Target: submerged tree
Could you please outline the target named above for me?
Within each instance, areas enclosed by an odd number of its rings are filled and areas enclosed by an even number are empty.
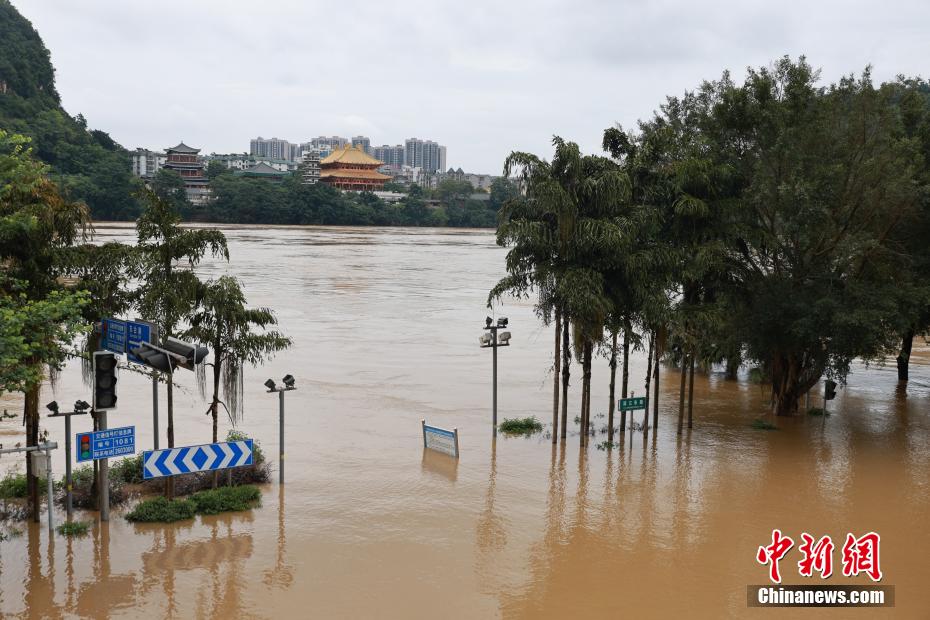
[[[212,353],[212,398],[207,413],[212,414],[212,442],[218,442],[218,409],[222,405],[234,426],[241,418],[243,410],[243,366],[247,364],[254,366],[270,358],[273,354],[290,346],[291,340],[276,331],[264,331],[268,327],[277,323],[274,313],[268,308],[247,308],[245,297],[237,280],[229,275],[204,284],[200,296],[200,308],[191,318],[190,327],[185,333],[185,337],[208,345]],[[221,382],[225,401],[220,399]],[[214,473],[214,487],[218,477]]]
[[[48,176],[49,168],[33,158],[28,138],[8,134],[0,129],[0,315],[4,324],[0,332],[0,389],[24,392],[24,421],[26,428],[26,445],[37,445],[39,438],[39,398],[46,367],[58,368],[63,364],[70,341],[83,329],[79,311],[89,302],[86,294],[67,291],[60,281],[60,253],[85,235],[90,219],[85,205],[67,200]],[[34,521],[38,521],[38,491],[30,459],[26,458],[28,492],[32,503]]]
[[[144,190],[141,195],[144,207],[136,226],[138,239],[136,258],[131,273],[140,280],[140,286],[133,296],[143,318],[155,324],[162,339],[174,336],[181,325],[191,319],[196,308],[202,284],[192,270],[208,254],[228,260],[229,256],[225,237],[221,231],[213,229],[183,229],[177,206],[161,198],[149,190]],[[167,430],[168,448],[174,447],[173,380],[167,382]],[[173,495],[173,485],[169,477],[165,488],[169,498]]]

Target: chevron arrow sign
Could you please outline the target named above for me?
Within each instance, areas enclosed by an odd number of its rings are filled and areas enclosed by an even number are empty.
[[[241,441],[216,443],[143,452],[143,479],[149,479],[205,471],[209,471],[253,465],[253,440],[247,439]]]

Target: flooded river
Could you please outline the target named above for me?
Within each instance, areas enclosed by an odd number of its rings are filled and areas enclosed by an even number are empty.
[[[930,552],[930,351],[918,346],[907,392],[897,390],[894,368],[857,366],[826,417],[774,420],[775,432],[750,427],[765,412],[766,396],[755,384],[699,374],[695,382],[695,429],[676,435],[678,373],[663,368],[658,433],[636,433],[615,451],[579,450],[577,433],[556,449],[544,437],[491,439],[491,352],[479,348],[487,291],[503,273],[504,254],[488,231],[227,227],[232,259],[203,265],[202,276],[233,274],[240,278],[252,304],[273,307],[294,346],[261,369],[246,372],[244,431],[257,439],[272,459],[278,450],[277,397],[264,393],[264,379],[295,374],[298,390],[287,395],[286,485],[266,484],[261,508],[168,526],[129,525],[115,509],[108,525],[95,525],[87,538],[49,540],[45,524],[26,524],[23,535],[0,543],[0,617],[221,618],[579,618],[930,617],[930,590],[925,583]],[[840,548],[847,533],[880,532],[882,584],[895,586],[895,608],[866,610],[746,608],[746,585],[767,583],[767,569],[755,561],[757,547],[770,543],[774,527],[799,540],[801,532],[832,536],[837,546],[832,584],[870,584],[869,578],[840,575]],[[500,416],[551,418],[551,332],[536,320],[530,302],[506,302],[494,316],[509,316],[512,346],[499,351]],[[152,447],[151,389],[147,379],[125,372],[121,376],[119,410],[108,415],[110,426],[136,425],[138,450]],[[207,443],[211,425],[189,372],[176,395],[176,445]],[[460,431],[460,461],[422,451],[422,421]],[[73,364],[41,401],[90,399]],[[594,367],[592,417],[607,409],[608,366],[599,358]],[[785,583],[804,583],[797,570],[797,547],[781,562]],[[131,240],[132,228],[101,224],[98,239]],[[20,420],[0,421],[0,442],[22,439]],[[632,356],[632,388],[641,395],[645,363],[643,355]],[[65,441],[62,420],[42,420],[52,440]],[[574,374],[570,411],[577,411],[580,373]],[[0,406],[19,412],[18,400],[7,396]],[[22,459],[4,456],[0,468],[7,471]],[[91,421],[75,418],[75,431],[86,430]],[[56,476],[63,471],[63,454],[55,454]]]

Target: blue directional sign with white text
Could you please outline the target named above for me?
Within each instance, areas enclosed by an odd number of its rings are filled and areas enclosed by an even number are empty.
[[[246,439],[239,441],[208,444],[143,452],[143,478],[149,479],[203,471],[208,471],[253,465],[253,440]]]
[[[121,354],[126,352],[127,332],[127,325],[126,321],[110,318],[106,318],[102,320],[102,334],[101,345],[104,349],[112,352]]]
[[[82,462],[110,458],[118,456],[131,455],[135,453],[135,426],[129,426],[92,432],[80,433],[76,434],[76,462]]]
[[[130,321],[126,322],[127,330],[126,345],[127,361],[138,363],[144,362],[131,353],[132,349],[138,347],[140,343],[150,343],[152,328],[150,324],[134,321]]]

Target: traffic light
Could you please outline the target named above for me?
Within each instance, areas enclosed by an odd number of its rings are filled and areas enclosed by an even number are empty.
[[[201,363],[209,353],[209,348],[169,337],[162,347],[142,342],[137,347],[130,350],[141,362],[150,367],[161,372],[172,373],[175,368],[180,367],[190,370],[194,370],[195,365]]]
[[[824,388],[824,396],[825,400],[833,400],[836,396],[836,391],[837,383],[834,381],[829,379],[825,381]]]
[[[78,435],[78,461],[91,460],[91,433],[85,433]]]
[[[206,347],[187,342],[171,337],[169,337],[163,346],[164,349],[179,356],[176,365],[191,370],[205,359],[209,353],[209,349]]]
[[[93,354],[94,387],[93,392],[93,409],[97,411],[111,410],[116,409],[117,401],[116,385],[117,381],[117,358],[115,353],[98,351]]]
[[[145,342],[141,342],[138,346],[129,351],[144,364],[160,372],[169,373],[173,372],[173,364],[169,353],[161,348]]]

